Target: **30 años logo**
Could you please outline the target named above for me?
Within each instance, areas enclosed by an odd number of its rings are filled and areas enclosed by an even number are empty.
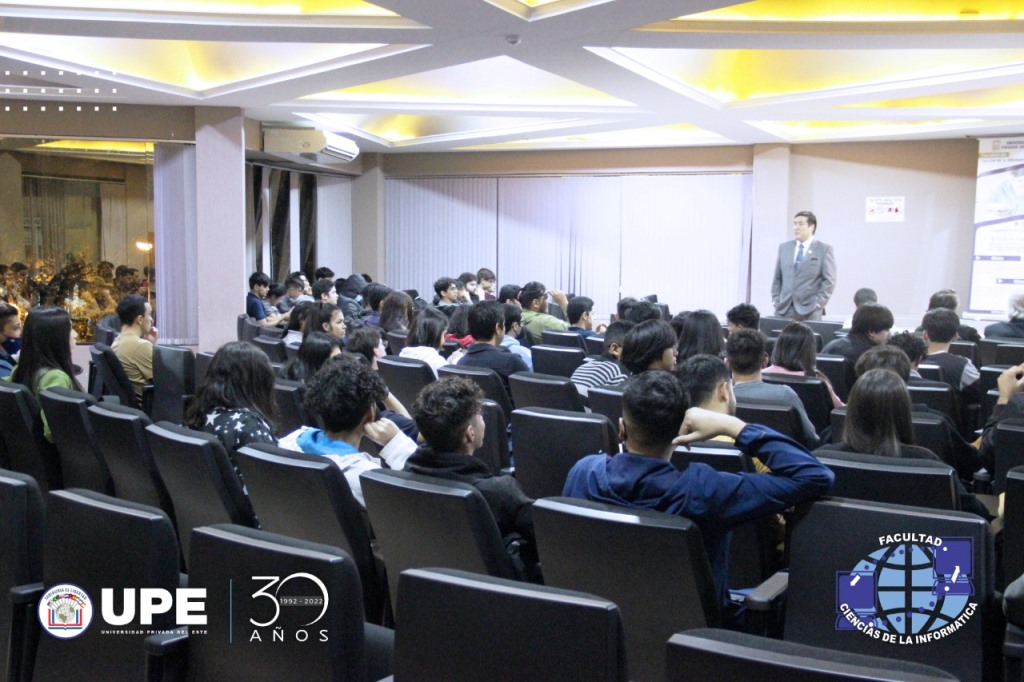
[[[311,635],[309,629],[322,619],[327,612],[329,604],[329,594],[326,586],[317,576],[304,572],[298,572],[285,577],[275,576],[253,576],[253,581],[266,581],[265,585],[252,594],[253,599],[261,598],[270,601],[273,605],[272,617],[259,621],[254,618],[248,619],[254,627],[249,636],[249,642],[262,641],[281,642],[288,638],[300,642],[309,641],[312,636],[315,641],[325,642],[329,640],[328,629],[318,629]],[[281,615],[281,607],[304,607],[305,612],[316,615],[308,621],[301,623],[292,630],[286,632],[285,628],[276,624]],[[303,595],[281,594],[281,589],[292,580],[310,582],[319,590],[319,594]],[[271,628],[261,632],[261,628]]]
[[[81,635],[90,625],[93,615],[93,605],[87,593],[77,586],[69,584],[59,584],[51,587],[43,595],[38,604],[37,611],[41,625],[49,634],[62,639],[69,639]]]
[[[856,631],[881,641],[896,644],[924,644],[954,634],[974,613],[978,605],[970,600],[973,595],[973,539],[969,537],[943,537],[912,533],[897,533],[878,538],[880,547],[849,571],[838,571],[836,575],[836,629]]]

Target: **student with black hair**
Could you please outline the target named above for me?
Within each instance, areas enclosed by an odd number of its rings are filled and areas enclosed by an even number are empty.
[[[435,308],[427,307],[417,313],[413,320],[406,344],[400,352],[399,357],[416,359],[426,362],[437,376],[437,370],[449,363],[440,353],[449,321],[445,315]]]
[[[622,453],[588,455],[575,464],[569,474],[562,495],[628,507],[659,511],[692,519],[700,528],[720,603],[728,608],[728,548],[731,529],[745,522],[782,511],[795,504],[828,493],[834,481],[834,474],[798,443],[766,427],[747,423],[733,416],[690,406],[686,392],[674,375],[664,371],[647,371],[631,377],[625,384],[619,433],[625,449]],[[669,462],[676,445],[708,440],[720,436],[730,436],[741,451],[764,462],[772,470],[772,475],[721,473],[702,463],[691,463],[680,471]]]
[[[22,333],[22,326],[17,308],[9,304],[0,302],[0,378],[8,377],[17,363],[12,354],[7,351],[5,345],[12,340],[20,340]]]
[[[669,323],[659,319],[641,322],[630,329],[624,338],[620,360],[623,366],[633,374],[655,369],[669,371],[674,370],[676,365],[678,340]]]
[[[500,345],[505,333],[505,326],[503,305],[495,301],[483,301],[473,305],[469,310],[468,320],[470,333],[473,338],[473,343],[469,345],[464,356],[458,362],[459,366],[493,369],[501,378],[506,390],[510,391],[508,377],[517,372],[530,371],[521,358]]]
[[[625,339],[629,331],[637,325],[629,321],[623,320],[616,320],[609,325],[605,332],[603,339],[603,353],[597,358],[589,358],[573,372],[571,379],[580,394],[586,396],[589,388],[605,386],[617,386],[622,384],[630,374],[620,362]]]
[[[303,327],[303,337],[314,331],[321,331],[330,334],[340,342],[346,336],[346,321],[342,312],[337,306],[330,303],[318,302],[310,305]]]
[[[304,338],[298,349],[296,356],[288,361],[280,371],[281,377],[291,381],[307,382],[311,379],[327,360],[341,353],[341,347],[338,339],[328,333],[319,331],[313,331]]]
[[[740,329],[746,329],[759,330],[760,313],[756,307],[748,303],[740,303],[733,307],[726,313],[728,330],[730,334]]]
[[[532,351],[520,342],[519,337],[522,332],[522,311],[519,306],[511,303],[502,303],[505,322],[505,334],[500,345],[521,358],[531,372],[533,369]],[[494,300],[493,297],[487,300]]]
[[[724,350],[724,338],[721,325],[716,315],[709,310],[697,310],[692,312],[684,318],[679,335],[678,348],[678,355],[679,361],[684,361],[693,355],[706,354],[721,356]]]
[[[333,461],[343,472],[354,496],[361,506],[365,506],[360,479],[360,472],[381,468],[383,459],[392,469],[402,469],[410,455],[417,449],[416,443],[402,432],[391,420],[379,418],[377,404],[385,398],[387,390],[382,380],[362,358],[344,353],[327,361],[308,384],[304,399],[304,406],[323,423],[323,428],[303,427],[282,439],[281,446],[311,454],[324,456]],[[383,447],[379,458],[362,451],[359,444],[364,436]]]
[[[544,284],[536,281],[532,281],[527,283],[519,293],[519,302],[523,311],[523,325],[531,340],[531,345],[542,343],[543,330],[566,331],[569,325],[566,321],[549,314],[548,309],[548,294],[564,312],[568,305],[568,299],[563,292],[556,290],[548,291]]]
[[[74,369],[71,359],[71,347],[77,336],[72,326],[70,315],[65,309],[51,306],[39,306],[30,310],[25,320],[22,338],[23,343],[18,362],[10,376],[11,381],[26,386],[36,396],[45,389],[57,387],[81,391],[81,386],[74,377]],[[52,441],[52,434],[44,413],[42,416],[45,439]]]
[[[249,318],[263,326],[275,326],[281,321],[281,315],[274,315],[268,316],[264,301],[270,288],[270,279],[264,272],[253,272],[248,279],[250,290],[246,297],[246,313]]]
[[[153,348],[157,338],[157,330],[153,323],[152,307],[142,295],[131,294],[122,297],[118,302],[116,310],[121,326],[121,332],[110,346],[120,361],[137,397],[141,400],[144,386],[153,382]]]
[[[593,328],[593,313],[594,301],[588,297],[582,296],[577,296],[569,300],[566,311],[569,324],[568,331],[572,331],[585,338],[598,335]]]

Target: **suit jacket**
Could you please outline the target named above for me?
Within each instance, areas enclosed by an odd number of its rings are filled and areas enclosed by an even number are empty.
[[[834,291],[836,280],[836,265],[832,247],[815,239],[806,253],[800,267],[794,270],[794,264],[798,242],[794,239],[780,244],[772,286],[772,299],[777,314],[782,315],[790,313],[790,308],[800,315],[807,315],[819,308],[824,308]]]

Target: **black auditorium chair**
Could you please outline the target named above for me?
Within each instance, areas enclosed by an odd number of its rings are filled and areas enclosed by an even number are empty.
[[[803,427],[798,413],[795,407],[788,405],[751,401],[737,402],[736,409],[736,416],[746,422],[763,425],[790,437],[803,443]]]
[[[503,682],[510,679],[561,682],[584,680],[595,682],[624,682],[628,679],[622,620],[618,607],[609,600],[580,592],[537,586],[451,569],[409,569],[398,578],[400,600],[417,606],[404,612],[395,632],[394,682]],[[438,613],[445,613],[445,627],[438,627]]]
[[[269,326],[261,326],[257,338],[264,337],[262,338],[281,339],[286,335],[286,331],[283,327]]]
[[[952,420],[954,424],[958,424],[962,421],[957,398],[951,385],[935,381],[936,385],[924,385],[909,383],[908,388],[912,403],[925,405],[944,414]]]
[[[196,354],[195,361],[195,379],[194,384],[197,390],[202,385],[206,377],[209,368],[214,356],[213,352],[201,352]]]
[[[241,481],[221,442],[214,435],[163,422],[146,427],[147,438],[158,469],[172,502],[184,560],[190,566],[187,539],[193,528],[218,523],[232,523],[256,528],[257,522],[252,506]]]
[[[994,471],[990,472],[992,477],[992,490],[996,495],[1004,492],[1007,473],[1015,467],[1024,465],[1024,419],[1013,418],[1001,421],[996,425],[995,438]]]
[[[955,487],[956,472],[950,465],[935,461],[888,457],[819,449],[815,453],[819,460],[830,468],[835,475],[835,482],[830,494],[835,496],[897,504],[904,504],[943,510],[960,510],[960,500]]]
[[[759,330],[766,336],[777,336],[792,320],[785,318],[781,318],[770,316],[761,316],[759,322]]]
[[[1018,466],[1008,471],[1005,480],[1005,494],[1003,515],[1002,556],[1001,576],[999,576],[998,587],[1002,588],[1024,574],[1024,466]]]
[[[263,325],[251,318],[247,317],[242,321],[241,335],[239,340],[252,342],[260,333],[263,328]]]
[[[603,336],[592,336],[584,338],[585,349],[590,357],[595,355],[599,356],[603,354],[604,350],[604,340]]]
[[[144,642],[147,630],[167,630],[175,628],[175,608],[151,614],[151,623],[143,623],[139,609],[131,608],[133,616],[127,623],[116,625],[105,621],[101,611],[103,589],[112,589],[118,605],[112,612],[123,615],[137,601],[140,588],[159,589],[173,596],[180,583],[178,546],[172,523],[161,510],[116,499],[86,489],[51,491],[46,502],[42,582],[13,589],[19,600],[35,597],[27,610],[16,612],[16,629],[19,612],[24,618],[25,652],[23,672],[25,679],[42,680],[88,679],[124,680],[145,678]],[[79,634],[66,640],[41,632],[37,603],[49,587],[70,584],[83,591],[92,602],[92,623]],[[75,614],[73,602],[57,594],[53,610],[46,609],[47,621],[62,622],[61,614]],[[127,589],[135,594],[125,599]]]
[[[505,578],[517,577],[494,518],[482,495],[472,485],[399,471],[379,469],[361,473],[361,483],[369,518],[390,576],[399,576],[405,569],[429,567],[453,568]],[[397,580],[388,582],[397,623],[401,617]]]
[[[509,377],[509,384],[513,403],[517,408],[530,407],[541,407],[580,412],[585,412],[585,406],[576,386],[569,378],[535,372],[517,372]]]
[[[674,632],[695,627],[719,627],[722,623],[721,611],[699,528],[689,519],[654,511],[631,509],[571,498],[554,497],[534,502],[533,513],[538,550],[544,569],[545,585],[600,595],[618,605],[624,623],[630,679],[639,682],[663,680],[665,643]],[[638,566],[638,548],[643,548],[642,568]]]
[[[491,369],[459,366],[455,365],[447,365],[438,369],[438,378],[443,378],[447,376],[456,376],[472,380],[481,388],[485,397],[497,403],[503,410],[507,420],[511,418],[512,404],[509,393],[498,374]]]
[[[152,418],[157,421],[168,421],[179,424],[183,419],[187,401],[195,394],[195,355],[191,349],[182,347],[158,344],[153,347],[153,401],[151,411]]]
[[[262,335],[258,335],[252,339],[252,343],[266,354],[272,363],[282,364],[287,361],[287,356],[285,348],[285,341],[281,338],[274,338]]]
[[[819,349],[836,338],[836,333],[842,329],[842,323],[817,320],[805,320],[801,322],[810,328],[814,333],[820,337],[821,344]]]
[[[247,319],[248,319],[248,315],[243,313],[237,316],[236,321],[236,334],[239,341],[243,340],[243,333],[244,325]]]
[[[584,361],[586,357],[585,351],[581,348],[542,344],[531,347],[534,372],[538,373],[564,377],[571,377],[573,373]]]
[[[421,390],[436,379],[433,369],[424,361],[412,358],[388,356],[377,359],[379,372],[390,392],[394,394],[403,405],[410,408]]]
[[[60,457],[64,488],[83,488],[106,494],[114,494],[109,470],[95,434],[88,408],[96,403],[95,399],[89,394],[58,387],[43,390],[39,395],[39,403],[50,424],[52,437]]]
[[[156,465],[145,430],[152,423],[148,416],[140,410],[110,403],[100,403],[88,408],[98,443],[112,477],[115,496],[121,499],[160,508],[174,521],[173,505]]]
[[[291,537],[341,548],[353,559],[359,572],[367,621],[380,624],[384,622],[387,582],[383,562],[374,556],[370,535],[363,510],[354,496],[341,469],[331,460],[266,444],[259,444],[240,448],[235,459],[243,473],[250,498],[263,530]]]
[[[784,639],[802,644],[934,666],[962,680],[999,680],[1002,629],[999,604],[994,597],[994,540],[988,522],[973,514],[838,498],[813,502],[789,521],[789,570]],[[879,637],[865,634],[868,622]]]
[[[511,466],[508,435],[508,425],[504,413],[499,405],[492,400],[484,399],[482,403],[482,414],[485,425],[484,441],[480,448],[474,453],[474,457],[486,463],[493,474],[498,475],[503,470]]]
[[[12,626],[15,610],[35,606],[36,602],[32,600],[27,604],[7,598],[12,588],[43,581],[42,563],[45,510],[42,494],[34,478],[22,473],[0,469],[0,515],[4,529],[0,536],[0,592],[6,597],[0,601],[0,649],[5,655],[0,657],[0,680],[23,680],[20,669],[25,652],[17,647],[8,653],[8,646],[13,636],[19,642],[25,643],[23,633],[12,633]]]
[[[1001,365],[1018,365],[1024,363],[1024,344],[1017,343],[1013,344],[1008,344],[1004,343],[997,346],[995,350],[995,356],[992,364]]]
[[[6,468],[32,476],[44,493],[51,489],[63,488],[60,457],[55,446],[45,438],[41,414],[36,400],[29,389],[21,384],[0,380],[0,437],[3,441]]]
[[[398,356],[402,350],[407,345],[408,337],[407,332],[391,331],[385,333],[385,338],[387,342],[387,347],[388,355],[394,356]]]
[[[969,359],[975,366],[979,366],[979,352],[977,343],[970,341],[955,341],[949,344],[949,352]]]
[[[116,397],[123,405],[142,409],[148,413],[149,402],[152,396],[152,385],[146,386],[142,402],[140,401],[118,357],[109,346],[99,343],[94,343],[90,350],[92,361],[96,366],[99,379],[103,382],[104,394]]]
[[[666,682],[718,682],[722,680],[784,680],[791,682],[954,682],[957,678],[932,666],[834,650],[772,639],[724,629],[698,628],[673,635],[669,640],[666,667]]]
[[[789,386],[796,393],[804,407],[809,419],[819,434],[830,424],[830,414],[834,406],[826,382],[820,378],[776,373],[766,373],[761,376],[765,382]]]
[[[512,433],[516,478],[525,494],[535,499],[561,494],[568,474],[575,463],[587,455],[601,453],[613,454],[619,452],[618,430],[602,415],[545,408],[518,408],[512,412]]]
[[[922,379],[935,382],[945,382],[944,373],[939,365],[933,363],[923,362],[917,368]]]
[[[542,345],[553,345],[586,350],[584,337],[575,332],[550,330],[543,330],[542,335]]]
[[[833,389],[839,398],[845,402],[848,398],[849,391],[855,378],[853,366],[842,356],[818,354],[816,358],[816,368],[828,377]]]
[[[612,423],[614,428],[618,433],[619,420],[622,416],[622,402],[623,388],[614,386],[605,386],[603,387],[592,387],[587,390],[587,396],[590,408],[593,413],[606,416]]]
[[[314,426],[316,422],[308,412],[303,402],[305,387],[305,383],[276,378],[274,388],[275,405],[277,409],[276,430],[277,437],[282,437],[306,425]]]
[[[365,622],[358,571],[352,559],[341,549],[235,525],[223,524],[195,529],[191,536],[191,555],[196,559],[189,575],[189,587],[206,590],[207,635],[152,635],[147,641],[147,679],[152,681],[180,679],[289,680],[324,682],[331,680],[378,680],[390,675],[394,640],[392,631]]]

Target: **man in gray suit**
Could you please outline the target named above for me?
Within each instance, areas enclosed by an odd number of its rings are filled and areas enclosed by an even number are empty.
[[[815,215],[807,210],[795,214],[793,225],[795,240],[780,244],[771,291],[776,316],[801,320],[821,320],[824,309],[833,292],[836,281],[836,265],[832,247],[815,239],[817,222]]]

